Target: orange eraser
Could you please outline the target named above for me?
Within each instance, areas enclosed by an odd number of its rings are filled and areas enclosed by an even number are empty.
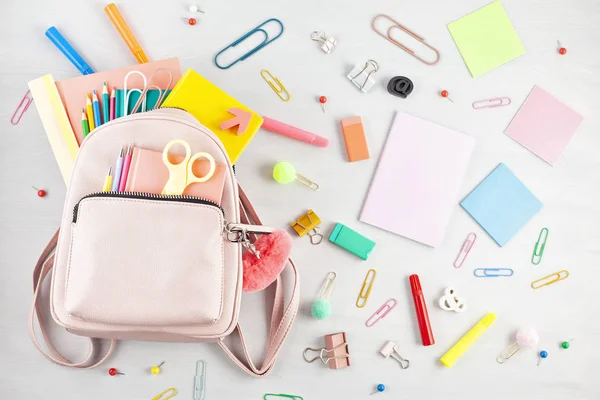
[[[348,158],[350,162],[358,161],[366,159],[370,157],[361,117],[356,116],[341,120],[342,129],[347,150]]]

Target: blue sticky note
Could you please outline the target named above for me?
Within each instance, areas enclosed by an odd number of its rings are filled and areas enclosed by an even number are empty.
[[[506,165],[500,163],[460,204],[493,239],[502,247],[536,214],[542,209],[543,205],[513,173]]]

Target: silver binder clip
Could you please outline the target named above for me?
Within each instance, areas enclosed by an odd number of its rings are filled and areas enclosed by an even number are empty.
[[[324,31],[314,31],[311,35],[311,40],[319,42],[321,45],[321,50],[326,53],[329,54],[337,44],[337,41],[332,37],[328,37]]]
[[[196,366],[196,374],[194,380],[194,400],[204,400],[205,396],[205,391],[206,369],[206,362],[203,360],[198,360]]]
[[[402,369],[406,369],[410,367],[410,361],[404,358],[398,353],[396,343],[389,341],[381,348],[380,352],[385,358],[389,358],[390,356],[399,362]]]
[[[373,60],[368,60],[362,68],[360,65],[355,66],[353,70],[346,77],[353,82],[363,93],[367,93],[376,83],[375,79],[371,76],[378,71],[379,67],[378,63]]]

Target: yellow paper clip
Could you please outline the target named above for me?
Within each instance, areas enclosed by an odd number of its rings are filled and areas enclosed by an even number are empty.
[[[274,77],[268,70],[264,69],[260,71],[263,78],[275,92],[284,102],[288,102],[291,98],[291,96],[285,87],[278,78]],[[287,97],[287,100],[283,95],[284,93]]]
[[[367,273],[355,305],[359,308],[363,308],[367,303],[368,298],[372,289],[376,275],[376,270],[370,268]]]
[[[154,400],[166,400],[171,398],[177,395],[178,391],[176,388],[169,388],[151,399]]]
[[[321,243],[323,236],[319,231],[318,227],[321,223],[320,219],[313,210],[309,210],[308,212],[300,217],[295,221],[291,225],[292,227],[300,237],[302,237],[308,234],[310,240],[313,245],[317,245]]]
[[[569,272],[566,270],[559,271],[539,279],[531,283],[531,287],[534,289],[538,289],[545,286],[552,284],[565,279],[569,276]]]

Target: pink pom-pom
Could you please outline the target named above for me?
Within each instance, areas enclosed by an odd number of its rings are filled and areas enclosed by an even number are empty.
[[[539,337],[537,333],[533,328],[530,327],[520,328],[516,335],[516,340],[520,348],[529,348],[537,346],[539,341]]]
[[[292,243],[292,237],[284,230],[277,230],[270,234],[261,235],[254,244],[256,250],[260,252],[260,259],[247,250],[243,255],[243,292],[253,292],[263,290],[275,281],[284,268],[290,254]]]

